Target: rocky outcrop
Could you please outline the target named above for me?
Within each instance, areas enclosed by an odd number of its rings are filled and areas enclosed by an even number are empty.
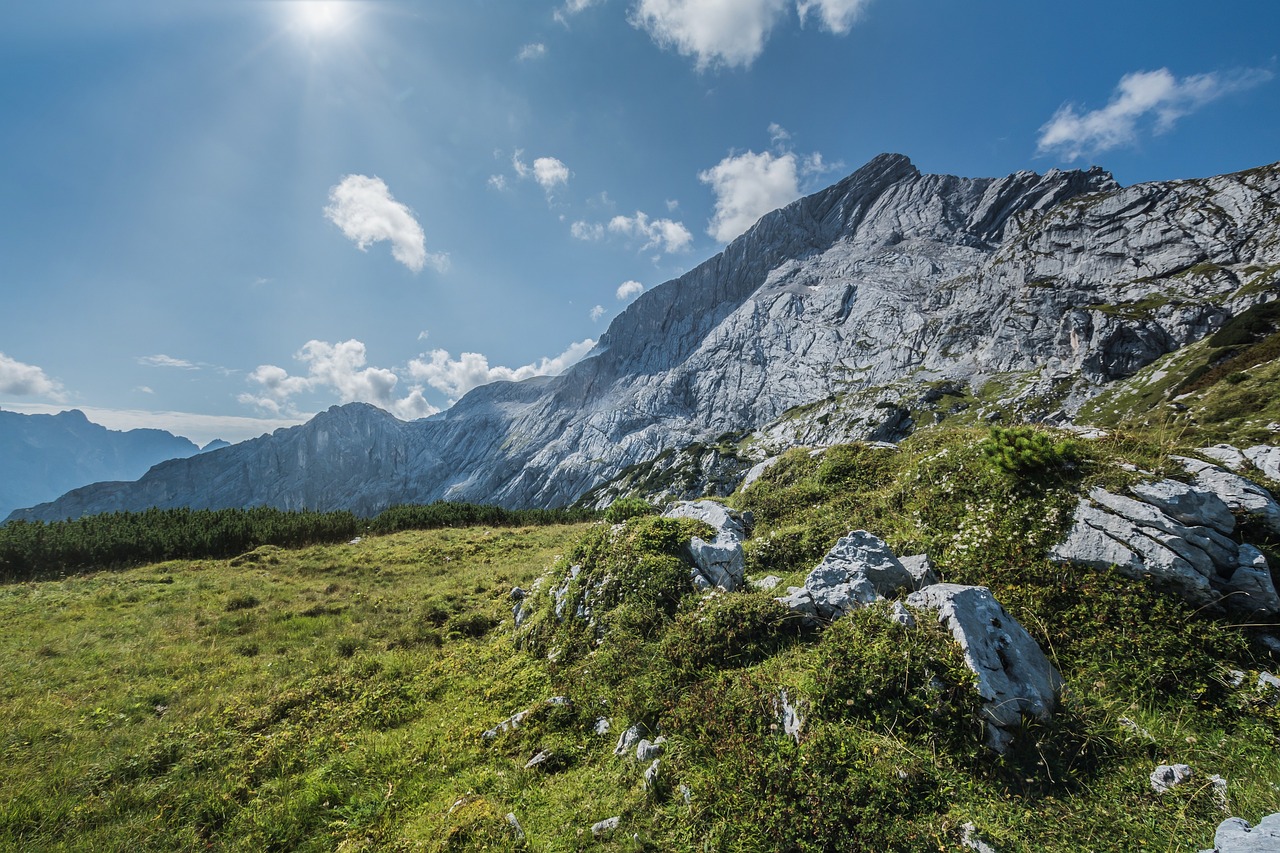
[[[1265,557],[1254,547],[1237,544],[1231,537],[1236,523],[1227,503],[1213,490],[1169,480],[1134,485],[1130,490],[1134,497],[1121,496],[1096,487],[1077,506],[1073,526],[1065,541],[1050,550],[1051,559],[1115,570],[1133,579],[1149,579],[1199,606],[1220,604],[1236,611],[1269,615],[1280,613],[1280,602]],[[1195,460],[1183,460],[1195,467]]]
[[[688,549],[695,568],[692,579],[696,589],[719,588],[726,591],[734,591],[745,583],[745,561],[743,547],[746,531],[742,515],[716,501],[679,502],[662,513],[666,518],[688,518],[708,523],[717,533],[710,542],[696,536],[692,537]]]
[[[935,611],[938,620],[952,635],[961,648],[967,665],[977,675],[977,690],[983,701],[982,710],[985,720],[987,745],[998,753],[1006,750],[1024,714],[1046,720],[1056,709],[1063,681],[1061,676],[1026,630],[1010,616],[986,588],[951,584],[935,584],[912,593],[907,598],[908,606]]]
[[[1280,505],[1269,491],[1244,477],[1198,459],[1176,456],[1171,458],[1180,464],[1193,476],[1196,486],[1217,495],[1231,510],[1244,514],[1275,535],[1280,535]],[[1207,456],[1210,449],[1204,449]],[[1229,446],[1219,444],[1219,448]],[[1223,458],[1221,454],[1214,458]]]
[[[408,424],[358,408],[333,409],[303,427],[155,469],[137,483],[90,488],[24,515],[36,519],[151,506],[273,506],[375,512],[389,504],[451,499],[524,506],[564,506],[628,468],[671,449],[773,424],[777,442],[821,444],[854,439],[899,437],[915,427],[914,403],[925,383],[942,383],[973,394],[999,376],[1011,404],[1034,415],[1046,395],[1069,414],[1105,383],[1131,374],[1159,356],[1213,333],[1235,314],[1280,295],[1280,271],[1259,277],[1249,269],[1280,270],[1280,221],[1272,213],[1280,192],[1280,168],[1273,166],[1215,178],[1120,187],[1102,170],[1016,174],[994,179],[921,174],[903,155],[882,155],[835,185],[767,215],[719,254],[679,278],[647,291],[614,320],[591,355],[560,376],[478,387],[444,413]],[[814,403],[828,408],[810,418],[782,417]]]
[[[789,589],[787,595],[776,600],[813,622],[829,622],[876,601],[885,599],[916,586],[914,578],[881,539],[864,530],[859,530],[842,537],[806,579],[803,587]]]

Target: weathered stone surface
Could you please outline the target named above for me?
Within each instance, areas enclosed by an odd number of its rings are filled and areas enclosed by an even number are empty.
[[[632,752],[641,741],[645,732],[645,728],[637,723],[624,730],[620,736],[614,751],[615,756],[624,756]]]
[[[643,777],[643,782],[644,786],[647,791],[652,791],[656,790],[660,782],[660,768],[661,764],[660,759],[655,758],[650,765],[645,771]]]
[[[704,500],[678,503],[666,510],[663,515],[669,518],[689,518],[705,522],[716,530],[716,537],[710,543],[698,537],[692,538],[689,549],[699,577],[695,577],[695,584],[704,588],[717,587],[732,592],[744,585],[745,565],[742,544],[746,534],[740,514],[717,502]]]
[[[748,488],[753,484],[770,468],[780,460],[780,456],[771,456],[751,467],[744,476],[739,488],[743,490]]]
[[[620,816],[615,816],[597,822],[591,826],[591,832],[594,838],[598,838],[606,836],[611,834],[619,828],[621,820]]]
[[[1213,853],[1275,853],[1280,850],[1280,812],[1265,817],[1254,827],[1241,818],[1229,818],[1221,823],[1215,833]]]
[[[1265,555],[1254,546],[1240,545],[1239,550],[1239,566],[1229,579],[1225,588],[1227,599],[1233,609],[1258,613],[1265,616],[1280,614],[1280,597],[1277,593]]]
[[[1172,480],[1165,479],[1154,482],[1136,484],[1129,489],[1139,500],[1155,507],[1169,517],[1188,525],[1208,526],[1225,536],[1231,534],[1235,527],[1235,519],[1229,508],[1215,493]]]
[[[635,755],[638,761],[642,762],[649,761],[661,755],[663,751],[666,741],[665,737],[659,736],[654,740],[642,739],[636,746]]]
[[[798,701],[792,702],[786,689],[782,689],[773,701],[773,709],[784,734],[790,737],[798,744],[801,739],[801,733],[804,726],[805,718]]]
[[[1280,535],[1280,505],[1269,491],[1241,476],[1200,460],[1174,456],[1174,460],[1178,462],[1192,475],[1197,486],[1215,493],[1230,509],[1248,514],[1274,534]]]
[[[842,537],[806,579],[803,589],[789,591],[788,596],[777,599],[793,610],[828,621],[836,619],[860,607],[915,587],[915,580],[882,540],[867,531],[859,530]]]
[[[910,606],[935,611],[938,619],[961,647],[966,664],[978,677],[977,689],[983,701],[983,713],[987,724],[987,745],[996,751],[1004,752],[1013,737],[1007,730],[1018,726],[1024,713],[1044,720],[1055,711],[1063,682],[1061,676],[1026,630],[1007,613],[987,588],[952,584],[935,584],[912,593],[906,601]]]
[[[751,581],[751,586],[755,589],[763,591],[768,591],[774,589],[783,582],[781,578],[773,575],[769,575],[765,577]]]
[[[1258,445],[1243,450],[1243,454],[1264,476],[1273,481],[1280,482],[1280,446]]]
[[[937,575],[932,563],[926,553],[899,558],[901,563],[911,576],[913,580],[913,589],[919,589],[923,587],[938,583],[940,579]]]
[[[1161,764],[1150,775],[1150,783],[1153,791],[1158,794],[1163,794],[1184,783],[1193,777],[1194,773],[1188,765],[1184,764],[1166,765]]]
[[[884,154],[832,186],[769,214],[720,253],[679,278],[646,291],[613,321],[592,354],[558,376],[481,385],[438,416],[406,423],[360,403],[332,409],[303,426],[151,469],[139,482],[91,485],[19,516],[50,521],[92,512],[183,506],[211,508],[260,505],[373,514],[390,505],[449,499],[517,506],[563,506],[629,467],[696,441],[712,444],[722,434],[775,424],[781,443],[891,438],[913,429],[912,412],[901,404],[904,388],[942,380],[977,390],[996,374],[1018,382],[1014,404],[1062,388],[1068,415],[1109,380],[1127,376],[1166,353],[1204,337],[1270,293],[1238,291],[1249,267],[1275,264],[1280,225],[1270,208],[1280,190],[1280,169],[1271,166],[1222,177],[1121,187],[1102,170],[1023,172],[992,180],[921,174],[904,156]],[[1161,304],[1140,312],[1108,310],[1159,295]],[[824,409],[812,418],[781,416],[813,403]],[[1190,274],[1198,264],[1218,272]]]
[[[1241,450],[1229,444],[1218,444],[1208,447],[1200,448],[1198,452],[1219,462],[1224,466],[1234,471],[1238,471],[1245,466],[1247,459]]]

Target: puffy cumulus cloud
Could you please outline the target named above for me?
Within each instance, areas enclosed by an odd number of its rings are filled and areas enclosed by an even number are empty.
[[[795,154],[790,152],[777,155],[769,152],[755,153],[749,151],[740,155],[726,157],[714,167],[699,174],[699,180],[711,186],[716,198],[714,214],[707,231],[715,240],[727,243],[747,230],[763,215],[792,202],[801,195],[799,180],[800,164]]]
[[[631,12],[631,23],[645,31],[661,46],[674,49],[681,54],[693,58],[699,70],[717,66],[748,66],[762,53],[769,34],[785,14],[789,6],[789,0],[639,0]]]
[[[570,230],[571,236],[577,239],[585,241],[596,241],[602,239],[605,231],[603,224],[593,223],[589,223],[585,221],[575,221],[571,226]]]
[[[589,316],[592,322],[597,322],[606,313],[606,309],[601,305],[596,305],[589,311]]]
[[[869,0],[797,0],[796,6],[802,25],[806,21],[810,12],[815,12],[823,28],[837,35],[847,34],[865,6],[869,5]]]
[[[614,216],[608,224],[608,230],[613,233],[644,240],[641,252],[654,247],[666,254],[687,250],[692,242],[692,235],[682,223],[667,219],[651,220],[645,212],[637,211],[634,216]]]
[[[295,375],[276,365],[261,365],[249,374],[248,380],[255,388],[239,396],[239,400],[276,416],[296,413],[293,400],[299,395],[315,391],[327,391],[335,393],[341,403],[364,402],[378,406],[402,418],[410,419],[429,415],[439,411],[424,399],[422,386],[411,387],[407,395],[400,397],[396,393],[399,379],[395,372],[389,369],[366,366],[367,356],[365,344],[354,339],[334,344],[317,340],[310,340],[293,356],[307,368],[305,374]]]
[[[619,300],[627,300],[639,295],[645,288],[639,281],[629,280],[620,285],[616,291],[616,298]]]
[[[538,157],[534,162],[532,171],[536,181],[545,191],[550,192],[557,186],[567,184],[570,177],[570,172],[566,165],[558,159],[553,157]]]
[[[544,43],[532,43],[523,46],[517,55],[517,59],[521,61],[528,61],[540,59],[546,56],[547,49]]]
[[[379,178],[352,174],[344,177],[329,193],[329,205],[324,208],[325,216],[364,252],[371,243],[386,241],[392,243],[392,256],[415,273],[428,264],[442,273],[448,266],[448,254],[428,253],[425,248],[425,233],[409,208],[394,199],[385,183]]]
[[[65,390],[60,382],[48,376],[40,367],[24,363],[11,358],[0,352],[0,393],[22,396],[42,397],[61,402],[66,400]]]
[[[447,350],[436,349],[422,358],[409,362],[409,374],[415,379],[424,382],[455,400],[476,387],[496,381],[518,381],[540,375],[554,376],[559,374],[588,354],[595,345],[596,341],[589,339],[572,344],[559,355],[516,368],[501,366],[491,366],[484,354],[463,352],[455,361]]]
[[[1166,68],[1136,72],[1123,76],[1106,106],[1093,111],[1079,112],[1075,105],[1066,104],[1041,128],[1037,153],[1057,153],[1069,161],[1089,154],[1136,142],[1141,127],[1151,124],[1155,133],[1167,132],[1182,117],[1221,97],[1259,85],[1273,79],[1273,72],[1263,69],[1247,69],[1224,73],[1215,72],[1178,78]]]

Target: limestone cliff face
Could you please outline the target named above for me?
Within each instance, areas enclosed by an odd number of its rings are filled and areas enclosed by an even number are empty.
[[[302,427],[154,469],[136,484],[88,487],[23,515],[50,519],[109,509],[162,505],[350,508],[365,514],[398,502],[446,498],[526,506],[563,505],[630,465],[691,442],[763,426],[793,407],[837,395],[861,402],[825,427],[835,437],[884,436],[911,426],[894,407],[907,386],[946,380],[976,389],[996,378],[1039,406],[1045,399],[1069,412],[1109,380],[1129,375],[1159,356],[1211,333],[1242,309],[1280,296],[1280,164],[1210,179],[1154,183],[1122,188],[1102,170],[1016,174],[995,180],[922,174],[901,155],[881,155],[838,184],[768,215],[716,256],[685,275],[643,294],[611,324],[594,353],[561,376],[478,387],[441,416],[405,424],[363,405],[333,409]]]

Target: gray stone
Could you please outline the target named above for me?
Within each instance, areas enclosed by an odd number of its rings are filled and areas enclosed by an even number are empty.
[[[1257,691],[1263,693],[1266,698],[1273,703],[1280,699],[1280,679],[1271,673],[1264,671],[1259,674],[1256,687]]]
[[[774,711],[781,725],[783,733],[790,737],[799,745],[801,738],[801,734],[805,721],[798,702],[792,703],[789,698],[786,690],[782,689],[773,701]]]
[[[636,746],[635,753],[637,760],[643,762],[656,758],[662,754],[666,738],[659,736],[655,740],[651,741],[647,739],[640,740]]]
[[[531,710],[524,710],[514,714],[501,722],[496,726],[482,733],[482,737],[486,739],[493,739],[506,732],[518,728],[521,723],[531,714]]]
[[[774,589],[782,582],[781,578],[773,575],[769,575],[765,577],[751,581],[751,586],[755,589],[765,591],[769,591]]]
[[[620,816],[614,816],[597,822],[591,826],[591,832],[594,838],[598,838],[606,836],[611,834],[619,828],[621,820]]]
[[[1245,455],[1240,449],[1228,444],[1218,444],[1209,447],[1199,448],[1198,452],[1220,463],[1227,468],[1237,471],[1243,468],[1247,462]]]
[[[1244,450],[1243,454],[1264,476],[1273,481],[1280,482],[1280,447],[1265,445],[1257,445]]]
[[[941,582],[927,554],[900,557],[900,562],[913,578],[913,590]]]
[[[524,769],[538,769],[551,762],[554,758],[553,753],[548,750],[540,750],[524,764]]]
[[[604,717],[598,717],[593,728],[596,735],[604,735],[609,733],[611,729],[610,721]]]
[[[1240,818],[1230,818],[1222,822],[1215,832],[1213,853],[1275,853],[1280,850],[1280,813],[1274,813],[1263,818],[1255,827]]]
[[[1166,479],[1160,481],[1135,484],[1129,489],[1138,499],[1155,507],[1169,517],[1186,525],[1209,527],[1224,535],[1230,535],[1235,529],[1235,519],[1229,508],[1216,494],[1173,480]]]
[[[667,509],[662,515],[669,518],[688,518],[703,521],[716,530],[716,536],[709,542],[694,536],[689,546],[690,554],[698,572],[709,586],[717,587],[732,592],[744,585],[745,565],[742,544],[745,537],[744,526],[739,513],[713,501],[680,502]]]
[[[858,608],[915,587],[915,579],[880,539],[867,531],[858,530],[842,537],[806,579],[803,589],[791,588],[788,595],[777,600],[794,611],[810,618],[832,621]]]
[[[526,836],[522,826],[513,811],[506,814],[506,820],[511,827],[514,836],[514,840],[519,841],[525,840]]]
[[[637,724],[626,729],[620,736],[614,751],[615,756],[623,756],[632,752],[642,739],[645,730],[641,725]]]
[[[1229,579],[1225,588],[1227,601],[1234,610],[1270,616],[1280,614],[1280,600],[1265,555],[1255,547],[1242,544],[1239,548],[1239,566]]]
[[[1189,780],[1194,774],[1191,768],[1186,764],[1162,765],[1157,767],[1150,775],[1150,783],[1153,791],[1158,794],[1163,794]]]
[[[975,824],[971,822],[967,822],[961,825],[962,833],[961,842],[962,846],[980,853],[998,853],[995,849],[977,837],[977,828]]]
[[[907,607],[905,607],[901,601],[894,601],[891,606],[889,614],[890,620],[907,628],[912,628],[916,627],[916,620]]]
[[[770,468],[778,462],[781,456],[772,456],[751,467],[744,476],[739,488],[742,490],[749,488],[755,482]]]
[[[645,771],[643,777],[644,788],[648,791],[654,791],[658,787],[660,779],[660,760],[655,758],[650,765]]]
[[[1280,535],[1280,506],[1269,491],[1241,476],[1200,460],[1174,456],[1174,460],[1178,462],[1192,475],[1197,486],[1214,493],[1232,510],[1247,514],[1274,534]]]
[[[977,689],[983,701],[983,714],[987,725],[987,745],[997,752],[1004,752],[1013,736],[1006,730],[1018,727],[1024,714],[1047,720],[1056,708],[1063,681],[1060,675],[1025,629],[1007,613],[987,588],[949,584],[936,584],[912,593],[906,601],[911,606],[935,611],[938,619],[961,647],[966,664],[977,676]]]

